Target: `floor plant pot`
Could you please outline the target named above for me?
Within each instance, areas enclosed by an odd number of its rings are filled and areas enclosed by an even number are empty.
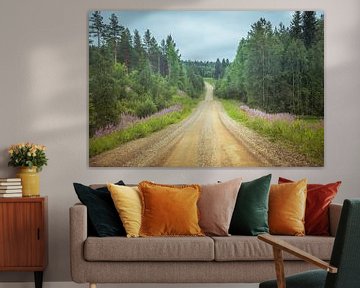
[[[19,167],[19,169],[17,175],[18,178],[21,178],[22,186],[22,196],[25,197],[35,197],[40,196],[40,194],[39,175],[37,171],[37,167],[33,166],[34,167]]]

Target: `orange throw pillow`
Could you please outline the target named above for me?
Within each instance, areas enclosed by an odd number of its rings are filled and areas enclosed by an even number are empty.
[[[308,180],[304,179],[297,182],[282,184],[275,184],[271,185],[269,197],[269,228],[271,234],[289,235],[302,236],[305,234],[305,230],[304,223],[307,191],[306,189]]]
[[[197,204],[200,194],[200,185],[191,185],[177,186],[157,184],[143,180],[138,186],[141,192],[143,206],[142,215],[142,222],[140,232],[140,236],[191,236],[204,236],[198,223],[199,221]]]
[[[329,221],[329,207],[336,194],[341,183],[339,180],[338,182],[326,184],[307,184],[307,198],[306,202],[305,223],[305,232],[307,235],[330,236],[329,229],[330,226]],[[279,177],[278,184],[286,183],[292,183],[293,181],[285,178]]]

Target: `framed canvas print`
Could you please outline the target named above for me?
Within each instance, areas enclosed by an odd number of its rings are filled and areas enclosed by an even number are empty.
[[[89,166],[94,167],[314,167],[324,166],[324,16],[322,11],[90,11],[88,16],[89,82]]]

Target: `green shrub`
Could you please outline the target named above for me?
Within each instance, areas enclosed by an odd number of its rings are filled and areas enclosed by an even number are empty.
[[[135,109],[136,115],[139,117],[143,118],[150,115],[155,114],[153,113],[157,112],[157,108],[153,101],[149,96],[144,102],[138,102],[137,106]]]

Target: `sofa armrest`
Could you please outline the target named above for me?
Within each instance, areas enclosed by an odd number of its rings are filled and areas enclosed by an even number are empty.
[[[334,237],[336,236],[336,234],[340,218],[342,208],[342,204],[331,203],[329,208],[329,212],[330,230],[330,235]]]
[[[71,274],[73,281],[80,283],[85,282],[86,278],[86,266],[85,260],[83,254],[83,246],[84,242],[87,238],[87,206],[80,204],[76,204],[69,209],[70,225],[70,260]]]

